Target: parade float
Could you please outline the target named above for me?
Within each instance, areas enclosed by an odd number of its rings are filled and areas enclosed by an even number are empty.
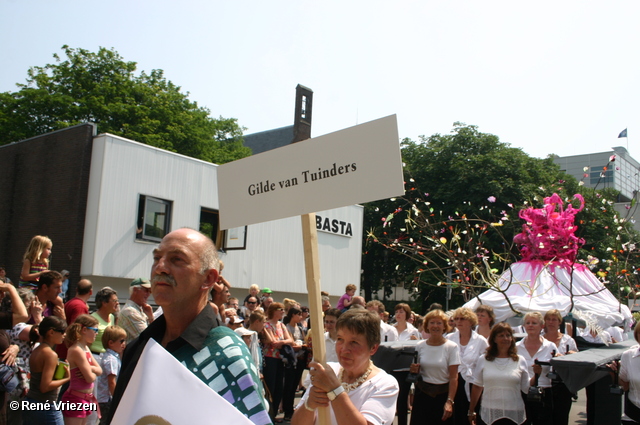
[[[625,325],[625,330],[631,325],[632,316],[628,307],[621,304],[607,288],[585,264],[576,262],[577,252],[585,241],[575,235],[576,230],[575,217],[584,207],[584,199],[580,194],[573,197],[581,204],[575,208],[570,202],[565,206],[560,196],[554,194],[544,200],[544,206],[540,208],[529,207],[520,211],[519,215],[525,222],[522,227],[522,232],[513,237],[515,244],[519,247],[522,259],[512,264],[501,275],[496,285],[476,296],[463,306],[474,310],[481,304],[492,306],[496,315],[496,321],[503,321],[515,316],[520,316],[532,311],[543,312],[553,309],[559,310],[563,316],[573,315],[584,318],[602,330],[614,325]]]

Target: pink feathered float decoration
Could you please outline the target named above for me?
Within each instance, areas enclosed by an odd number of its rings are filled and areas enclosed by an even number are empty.
[[[492,306],[496,315],[496,321],[502,321],[514,316],[516,311],[521,314],[533,311],[542,312],[557,309],[564,316],[572,312],[589,312],[600,327],[605,328],[617,323],[632,323],[632,316],[628,307],[620,303],[586,266],[575,262],[578,249],[584,244],[584,240],[575,236],[575,217],[584,207],[584,198],[578,194],[573,197],[581,202],[578,209],[569,203],[565,206],[559,195],[555,194],[544,200],[544,206],[538,209],[528,208],[520,211],[520,217],[524,220],[523,231],[514,238],[514,242],[520,247],[523,259],[510,265],[490,288],[468,302],[463,306],[475,310],[481,303]]]
[[[558,194],[554,194],[544,199],[544,207],[538,209],[531,207],[521,210],[518,216],[527,222],[523,226],[523,231],[514,237],[514,242],[519,246],[524,261],[556,261],[561,263],[566,262],[571,264],[575,261],[578,249],[585,243],[584,239],[578,238],[574,234],[577,228],[574,223],[575,217],[584,207],[584,199],[579,193],[573,196],[580,201],[580,206],[577,210],[570,202],[564,210],[564,203]]]

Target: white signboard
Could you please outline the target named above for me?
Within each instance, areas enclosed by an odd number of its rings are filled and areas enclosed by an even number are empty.
[[[219,166],[218,171],[218,186],[221,230],[227,229],[392,197],[404,195],[404,186],[396,115],[387,117],[269,151]]]
[[[123,395],[112,421],[113,424],[157,424],[186,425],[210,423],[225,423],[237,425],[254,425],[250,420],[193,374],[154,340],[150,339],[146,345]]]

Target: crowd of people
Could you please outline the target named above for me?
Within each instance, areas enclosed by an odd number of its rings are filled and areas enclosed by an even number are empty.
[[[62,289],[70,274],[50,270],[48,260],[53,244],[47,237],[35,236],[25,253],[21,276],[15,285],[0,267],[0,290],[4,297],[0,311],[0,352],[3,364],[15,369],[19,385],[8,392],[0,384],[0,424],[109,424],[147,340],[153,338],[180,360],[186,351],[193,355],[205,345],[224,336],[235,335],[253,362],[247,373],[258,382],[255,386],[264,402],[251,411],[242,412],[256,424],[288,422],[299,424],[312,423],[319,408],[328,407],[332,424],[389,424],[397,414],[399,425],[408,425],[407,411],[411,411],[411,424],[567,424],[573,395],[550,371],[549,360],[578,351],[575,342],[565,331],[561,314],[556,310],[525,314],[521,330],[525,335],[518,343],[509,323],[496,323],[492,307],[483,305],[475,311],[462,307],[448,313],[434,303],[424,317],[414,313],[408,304],[398,303],[390,316],[382,302],[355,295],[356,286],[348,285],[334,308],[328,293],[322,293],[323,324],[326,361],[323,365],[313,358],[310,327],[309,308],[289,298],[276,301],[272,290],[252,285],[243,301],[231,296],[231,284],[221,275],[224,265],[212,252],[213,244],[198,232],[182,228],[167,235],[155,251],[151,279],[137,278],[130,283],[128,300],[121,307],[117,292],[107,286],[94,293],[95,308],[90,315],[89,299],[94,295],[91,281],[82,278],[74,286],[75,297],[63,302]],[[410,379],[400,381],[374,365],[371,359],[382,342],[415,341],[416,360],[409,370]],[[630,406],[640,406],[640,353],[637,347],[611,368],[619,368],[622,385],[629,389]],[[60,401],[86,406],[75,410],[37,410],[7,409],[8,400],[41,403]],[[173,290],[179,277],[193,285],[193,291],[179,295]],[[152,292],[159,306],[155,311],[147,302]],[[203,335],[196,342],[190,332],[195,330]]]

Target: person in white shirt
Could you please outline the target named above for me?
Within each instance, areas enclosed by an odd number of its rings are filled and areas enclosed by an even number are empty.
[[[386,324],[382,319],[385,309],[384,304],[378,300],[371,300],[366,305],[366,309],[373,312],[380,317],[380,328],[381,338],[380,342],[390,342],[398,340],[398,334],[396,330],[393,326]]]
[[[337,323],[337,338],[336,351],[340,362],[322,364],[311,361],[309,372],[311,385],[301,399],[291,421],[291,425],[310,425],[318,422],[317,407],[328,407],[328,417],[331,425],[353,425],[358,424],[385,425],[393,422],[398,391],[398,384],[395,378],[373,364],[371,357],[376,351],[379,345],[379,316],[362,309],[349,310],[341,315]]]
[[[458,369],[459,373],[458,378],[458,389],[454,399],[455,403],[454,408],[455,413],[454,418],[456,425],[464,425],[468,424],[467,413],[469,411],[470,389],[474,371],[479,358],[485,354],[486,350],[489,345],[486,339],[473,330],[477,323],[477,315],[469,308],[461,307],[456,310],[452,316],[456,324],[456,331],[447,335],[447,339],[451,340],[457,344],[460,351],[460,359],[461,363]]]
[[[619,376],[620,384],[626,392],[624,412],[627,416],[636,422],[640,423],[640,346],[636,345],[622,353],[619,365],[620,371]],[[637,342],[640,342],[640,322],[634,327],[634,337]]]
[[[512,329],[505,321],[492,326],[489,338],[487,353],[479,358],[473,376],[473,384],[469,409],[466,416],[472,425],[476,425],[477,419],[475,409],[482,394],[482,403],[480,411],[480,418],[483,423],[490,425],[499,421],[500,424],[521,424],[526,420],[525,406],[521,395],[528,391],[530,379],[526,362],[522,356],[518,355]]]
[[[546,312],[544,316],[544,338],[555,344],[557,349],[556,355],[561,356],[577,352],[578,350],[575,340],[565,333],[560,333],[560,328],[563,319],[560,310],[553,309]],[[553,402],[553,421],[554,425],[568,425],[573,395],[562,381],[558,379],[552,382]]]
[[[535,375],[538,375],[538,387],[542,389],[543,394],[541,407],[539,403],[525,402],[527,416],[530,422],[534,425],[547,425],[553,423],[553,418],[551,380],[546,376],[550,370],[550,366],[543,366],[535,364],[535,360],[546,362],[550,361],[557,351],[556,345],[541,336],[544,323],[542,315],[538,312],[529,312],[524,317],[523,322],[527,336],[518,342],[516,346],[519,354],[526,360],[528,368],[528,372],[531,377],[531,384],[534,385],[535,379]]]
[[[411,316],[411,309],[407,303],[400,303],[395,306],[395,313],[394,317],[396,321],[394,326],[398,334],[398,341],[418,340],[421,339],[421,334],[408,320]],[[400,375],[395,375],[399,382],[400,389],[397,404],[398,425],[407,425],[407,421],[408,401],[411,387],[411,383],[405,382],[409,372],[405,372]]]
[[[595,329],[591,329],[590,327],[586,327],[580,335],[585,341],[596,344],[609,344],[613,342],[610,334],[606,331],[597,332]]]
[[[404,303],[396,304],[394,317],[396,321],[395,327],[398,335],[398,341],[416,340],[421,339],[420,333],[408,320],[411,316],[411,309],[408,304]]]
[[[326,362],[338,362],[338,358],[335,350],[336,344],[337,334],[336,325],[337,321],[341,314],[341,311],[336,308],[330,308],[324,312],[325,339],[326,355]]]
[[[433,310],[427,314],[424,320],[425,329],[430,335],[429,339],[421,341],[417,344],[415,349],[418,354],[418,362],[410,366],[410,373],[420,373],[421,380],[416,381],[416,386],[410,425],[453,424],[453,416],[454,398],[457,390],[458,370],[460,363],[459,349],[456,343],[446,339],[444,335],[449,331],[448,316],[441,310]]]

